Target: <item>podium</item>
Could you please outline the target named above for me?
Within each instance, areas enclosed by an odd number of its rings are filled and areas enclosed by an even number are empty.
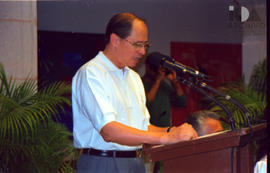
[[[266,122],[252,127],[253,135],[250,135],[251,131],[250,128],[245,128],[233,131],[224,131],[204,136],[198,138],[193,140],[180,142],[175,144],[165,145],[158,145],[144,148],[144,152],[150,154],[150,158],[154,161],[163,161],[164,165],[164,173],[253,173],[254,167],[254,146],[253,141],[262,139],[266,138]]]

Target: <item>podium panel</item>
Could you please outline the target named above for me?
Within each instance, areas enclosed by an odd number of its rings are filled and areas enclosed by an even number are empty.
[[[180,142],[175,144],[167,145],[161,145],[149,147],[144,149],[145,152],[150,154],[152,161],[164,161],[164,173],[233,173],[253,173],[254,159],[254,148],[253,141],[256,140],[256,137],[265,136],[266,130],[266,122],[257,126],[252,127],[252,130],[249,128],[240,129],[235,131],[225,131],[201,137],[197,139],[193,140]]]
[[[232,152],[230,148],[220,150],[203,153],[196,154],[183,157],[180,157],[173,159],[166,160],[164,164],[164,172],[175,173],[230,173],[231,171],[232,164],[231,163],[231,158]]]

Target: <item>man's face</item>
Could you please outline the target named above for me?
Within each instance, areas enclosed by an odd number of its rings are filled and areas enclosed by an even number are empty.
[[[120,58],[121,66],[125,66],[134,67],[145,54],[146,52],[146,48],[148,44],[148,31],[147,27],[144,22],[143,22],[139,20],[135,20],[133,23],[133,25],[131,33],[127,38],[123,39],[120,40],[121,43],[120,44],[119,54]]]
[[[223,129],[220,122],[218,120],[211,118],[207,118],[204,120],[204,124],[201,128],[200,130],[201,135],[205,135],[218,132],[223,130]]]

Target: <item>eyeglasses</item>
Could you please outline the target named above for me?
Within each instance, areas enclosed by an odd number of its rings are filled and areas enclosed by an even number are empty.
[[[135,42],[133,43],[126,39],[123,39],[126,41],[130,44],[137,50],[141,48],[148,49],[151,45],[149,41],[144,41],[146,42],[141,41]]]

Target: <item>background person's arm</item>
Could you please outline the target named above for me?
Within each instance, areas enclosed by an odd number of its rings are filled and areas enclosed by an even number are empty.
[[[177,79],[177,75],[175,71],[174,70],[170,70],[170,72],[167,76],[167,77],[171,82],[176,91],[176,92],[178,96],[182,96],[184,93],[180,83]]]
[[[164,78],[165,76],[165,69],[161,68],[159,68],[158,73],[154,82],[149,91],[146,92],[146,95],[148,102],[152,102],[155,98],[160,85],[160,84]]]

